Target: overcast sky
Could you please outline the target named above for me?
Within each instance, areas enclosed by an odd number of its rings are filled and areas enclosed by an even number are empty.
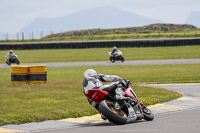
[[[0,0],[0,32],[7,33],[15,33],[19,31],[28,24],[32,21],[37,18],[53,18],[60,17],[76,12],[87,9],[105,6],[111,6],[115,7],[131,12],[150,18],[161,20],[168,23],[184,23],[187,17],[191,12],[195,12],[200,11],[200,0]]]

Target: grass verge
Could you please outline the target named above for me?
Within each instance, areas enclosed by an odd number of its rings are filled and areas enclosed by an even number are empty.
[[[95,69],[98,73],[111,74],[119,75],[119,76],[130,80],[134,82],[150,82],[169,83],[180,82],[178,83],[193,82],[200,82],[200,64],[182,64],[180,65],[151,65],[145,66],[141,65],[137,66],[109,66],[77,67],[65,67],[49,68],[47,73],[48,77],[48,81],[46,84],[36,85],[32,85],[10,86],[10,69],[6,68],[1,68],[0,71],[0,108],[1,106],[0,115],[0,125],[11,124],[17,124],[29,122],[34,122],[46,120],[59,119],[73,117],[78,117],[88,115],[92,115],[98,112],[90,106],[82,92],[82,82],[83,74],[86,69],[91,68]],[[140,101],[142,101],[145,105],[149,105],[162,102],[171,100],[180,97],[180,94],[162,89],[143,87],[131,85],[138,96]]]
[[[90,61],[108,61],[109,57],[108,52],[112,50],[112,48],[93,48],[89,49],[58,49],[38,50],[14,50],[13,52],[17,54],[21,63],[34,63],[53,62],[69,62]],[[158,47],[138,48],[119,48],[123,53],[125,60],[139,60],[170,59],[183,59],[196,58],[200,58],[200,53],[199,55],[200,47],[200,46],[178,46],[176,47]],[[8,51],[9,50],[4,50],[0,51],[0,63],[5,63],[5,61],[4,57]]]

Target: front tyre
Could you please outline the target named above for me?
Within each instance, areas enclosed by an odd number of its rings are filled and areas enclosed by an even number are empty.
[[[144,119],[148,121],[152,121],[154,119],[154,115],[151,111],[151,110],[147,108],[147,107],[142,104],[141,105],[144,117]]]
[[[114,104],[113,102],[106,100],[102,101],[99,105],[99,109],[100,111],[109,121],[119,125],[126,124],[127,122],[127,114],[121,109],[115,109]]]
[[[10,61],[6,61],[7,65],[10,65],[11,64]]]
[[[20,64],[19,60],[16,59],[15,61],[18,66]]]
[[[115,62],[115,58],[112,56],[111,55],[110,60],[113,64]]]

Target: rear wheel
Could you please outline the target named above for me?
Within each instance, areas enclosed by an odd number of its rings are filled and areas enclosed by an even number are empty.
[[[106,100],[102,101],[99,105],[99,109],[100,111],[109,121],[119,125],[124,124],[128,123],[127,122],[127,114],[121,109],[117,109],[114,107],[114,103],[110,101]]]

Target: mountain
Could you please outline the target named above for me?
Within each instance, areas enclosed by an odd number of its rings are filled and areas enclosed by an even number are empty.
[[[185,23],[194,25],[198,27],[200,27],[200,22],[199,24],[200,20],[200,12],[194,12],[190,13],[190,14],[187,18]]]
[[[148,18],[132,13],[125,11],[122,10],[117,8],[107,6],[105,7],[98,8],[86,10],[71,14],[63,17],[57,18],[40,18],[36,19],[33,21],[23,29],[19,32],[24,32],[27,38],[28,37],[29,37],[32,32],[34,33],[34,38],[39,38],[40,36],[44,36],[52,33],[58,33],[73,30],[89,29],[100,28],[112,28],[127,27],[140,26],[149,24],[154,23],[160,23],[161,21]]]

